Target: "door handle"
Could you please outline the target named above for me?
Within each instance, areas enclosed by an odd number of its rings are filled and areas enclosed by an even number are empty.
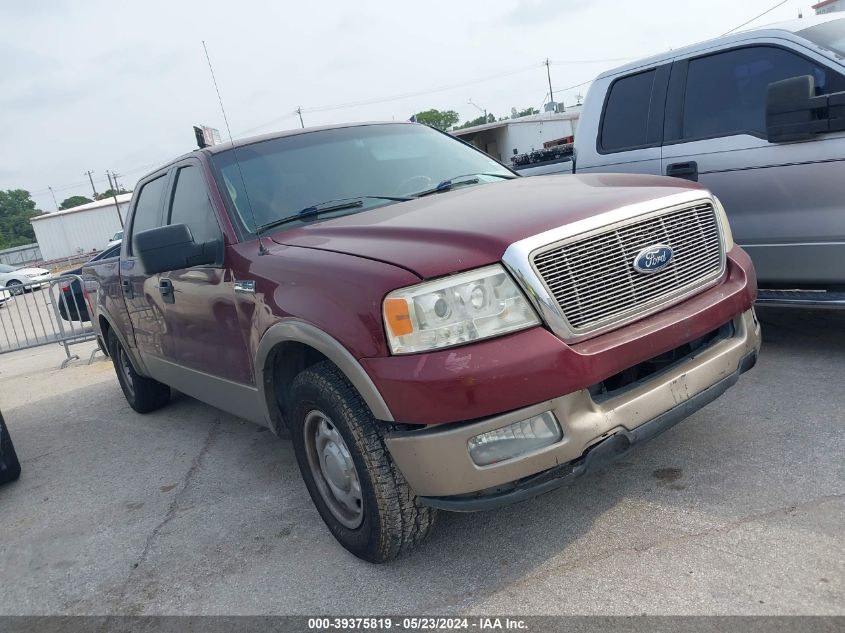
[[[133,298],[133,293],[131,284],[130,280],[126,279],[122,279],[121,282],[122,290],[125,297],[130,299]]]
[[[688,179],[694,181],[698,181],[698,173],[697,162],[693,161],[669,164],[666,168],[666,175],[676,177]]]
[[[170,279],[160,279],[158,287],[160,293],[165,303],[174,303],[175,298],[174,295],[174,291],[172,283]]]

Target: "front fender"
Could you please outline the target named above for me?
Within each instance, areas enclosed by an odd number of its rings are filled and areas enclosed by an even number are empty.
[[[271,413],[277,410],[274,405],[275,395],[273,380],[273,372],[268,370],[267,364],[273,349],[284,342],[298,342],[317,350],[337,366],[357,390],[377,419],[390,422],[394,421],[393,415],[372,380],[355,357],[338,341],[322,330],[307,322],[296,318],[284,318],[267,329],[260,341],[255,355],[255,373],[260,379],[256,380],[261,400],[268,410],[272,429],[281,428],[282,421]]]

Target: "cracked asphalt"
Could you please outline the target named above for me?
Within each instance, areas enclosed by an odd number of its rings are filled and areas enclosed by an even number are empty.
[[[291,447],[268,432],[184,396],[176,396],[169,407],[142,417],[126,405],[108,361],[57,370],[63,351],[55,346],[0,356],[0,403],[23,466],[21,480],[0,488],[0,614],[521,614],[845,614],[845,314],[760,310],[765,342],[759,365],[722,398],[608,469],[521,505],[482,514],[442,514],[433,536],[419,550],[386,566],[371,566],[342,551],[325,529],[302,484]],[[92,348],[81,345],[80,358]]]

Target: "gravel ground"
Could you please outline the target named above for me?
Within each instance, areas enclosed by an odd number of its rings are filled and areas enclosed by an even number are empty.
[[[130,410],[119,389],[110,362],[102,360],[58,370],[64,352],[56,345],[0,356],[0,404],[21,459],[23,474],[19,482],[0,488],[0,614],[460,614],[845,614],[845,395],[845,314],[761,310],[765,343],[759,364],[722,398],[605,471],[518,506],[481,514],[442,514],[436,532],[419,550],[391,564],[376,567],[359,561],[338,546],[323,525],[301,482],[291,447],[268,432],[179,394],[169,407],[144,417]],[[91,345],[77,347],[78,356],[87,360]]]

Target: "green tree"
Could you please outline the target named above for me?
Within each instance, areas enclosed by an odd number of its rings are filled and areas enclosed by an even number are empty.
[[[492,123],[497,121],[496,117],[492,113],[488,113],[485,118],[485,115],[480,116],[475,119],[466,122],[461,125],[456,129],[462,129],[470,127],[487,123]]]
[[[458,122],[460,118],[458,113],[452,110],[442,111],[435,109],[431,109],[426,111],[415,113],[415,119],[416,121],[444,131],[449,129]]]
[[[532,115],[539,114],[539,110],[535,108],[531,107],[528,108],[520,111],[519,111],[517,116],[519,117],[528,116]]]
[[[119,195],[121,194],[128,193],[123,187],[119,187],[117,191],[112,189],[108,189],[104,192],[97,195],[97,200],[101,200],[111,198],[115,195]]]
[[[84,196],[79,195],[75,195],[65,199],[60,205],[60,210],[68,209],[84,204],[92,202],[92,200]]]
[[[29,244],[35,242],[35,235],[29,219],[42,213],[35,205],[28,191],[18,189],[14,190],[0,191],[0,249]]]

